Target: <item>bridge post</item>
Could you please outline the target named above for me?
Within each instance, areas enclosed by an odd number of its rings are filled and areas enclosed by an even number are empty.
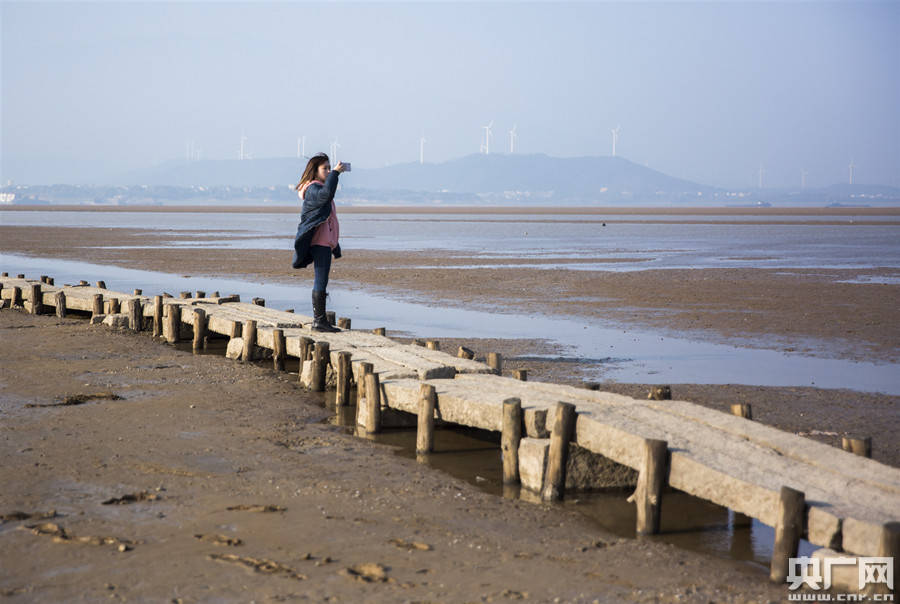
[[[103,314],[103,294],[94,294],[92,298],[92,316],[98,316]]]
[[[66,296],[64,291],[60,290],[55,294],[56,316],[60,318],[65,318],[67,313],[66,302]]]
[[[494,374],[501,375],[502,371],[502,357],[500,353],[492,353],[487,353],[487,363],[492,369]]]
[[[860,456],[871,458],[872,441],[871,437],[858,438],[850,437],[842,437],[842,449]]]
[[[637,514],[636,533],[642,535],[657,534],[660,529],[660,517],[662,492],[665,485],[668,466],[668,445],[666,441],[647,438],[644,442],[644,455],[638,479],[637,487],[634,494]]]
[[[737,403],[731,405],[730,409],[732,414],[752,421],[752,408],[750,404],[746,403]]]
[[[358,375],[356,380],[357,386],[357,399],[356,403],[357,407],[357,415],[361,407],[361,401],[365,398],[366,388],[366,375],[373,372],[374,365],[369,362],[362,362],[359,364]],[[365,423],[361,422],[361,418],[357,418],[357,424],[360,425]]]
[[[380,387],[378,374],[372,372],[368,373],[365,377],[366,383],[366,399],[367,415],[365,428],[367,434],[375,434],[380,432],[381,428]]]
[[[253,361],[254,351],[257,341],[257,321],[252,319],[244,322],[242,330],[243,349],[241,359],[241,360],[245,362]]]
[[[286,342],[283,329],[273,329],[273,369],[277,372],[284,371],[286,352]]]
[[[775,528],[775,538],[770,568],[770,580],[776,583],[782,583],[786,580],[789,570],[789,559],[797,555],[800,539],[803,531],[805,515],[805,493],[786,486],[781,486],[780,496]]]
[[[568,458],[569,443],[574,435],[576,418],[576,412],[574,404],[563,402],[557,402],[554,425],[551,434],[549,453],[542,497],[543,501],[558,501],[562,499],[565,487],[566,469]]]
[[[315,343],[314,347],[313,368],[310,389],[316,392],[323,392],[326,388],[326,373],[330,358],[330,347],[328,342],[321,341]]]
[[[30,295],[31,299],[31,314],[37,315],[42,313],[43,309],[42,292],[40,283],[33,283],[31,287]]]
[[[162,296],[158,295],[154,297],[153,331],[153,336],[158,337],[162,335],[163,331],[163,307]]]
[[[523,414],[520,399],[515,397],[503,400],[503,409],[501,443],[503,474],[503,484],[520,484],[519,465],[519,447],[522,435]]]
[[[192,350],[194,354],[198,354],[204,347],[204,341],[207,336],[207,319],[206,314],[203,309],[195,308],[193,311],[193,333]]]
[[[432,453],[434,446],[434,414],[437,398],[435,387],[426,383],[420,386],[417,421],[417,432],[416,451],[417,455],[422,455]]]
[[[336,407],[341,407],[348,406],[350,402],[351,380],[352,374],[351,353],[346,351],[342,351],[338,353],[338,362],[336,370],[336,396],[335,401]]]

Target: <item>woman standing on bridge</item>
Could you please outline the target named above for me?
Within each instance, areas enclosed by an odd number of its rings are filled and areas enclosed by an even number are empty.
[[[295,238],[294,249],[293,268],[303,268],[313,263],[315,276],[312,292],[312,301],[314,321],[312,330],[324,332],[339,332],[326,318],[326,292],[332,256],[340,259],[339,230],[334,197],[338,184],[339,174],[345,171],[346,167],[340,161],[332,171],[328,156],[322,152],[310,158],[296,189],[302,202],[301,220]]]

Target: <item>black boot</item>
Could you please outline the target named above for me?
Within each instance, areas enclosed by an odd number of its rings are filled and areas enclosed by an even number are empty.
[[[329,322],[326,315],[326,292],[322,291],[312,290],[312,298],[314,321],[312,330],[320,332],[328,332],[330,333],[339,332],[340,330],[332,326]]]

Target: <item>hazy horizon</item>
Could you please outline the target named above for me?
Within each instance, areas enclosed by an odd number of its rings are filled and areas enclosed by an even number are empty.
[[[2,23],[2,94],[0,150],[3,181],[28,182],[16,173],[53,180],[68,173],[102,179],[198,153],[202,159],[237,159],[243,132],[247,156],[295,157],[298,137],[306,136],[306,154],[328,150],[335,138],[340,144],[339,155],[361,169],[419,160],[419,137],[425,136],[425,161],[438,162],[478,152],[488,123],[494,121],[491,152],[509,152],[509,129],[517,125],[516,151],[565,157],[610,155],[613,128],[621,125],[616,154],[677,178],[728,188],[755,187],[763,165],[765,187],[797,187],[804,169],[809,188],[847,182],[851,159],[857,183],[900,186],[900,85],[895,58],[900,55],[900,6],[896,3],[549,4],[213,3],[5,3],[0,4]]]

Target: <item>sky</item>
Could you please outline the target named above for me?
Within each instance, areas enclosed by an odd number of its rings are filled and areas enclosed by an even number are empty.
[[[542,153],[564,157],[612,154],[612,128],[620,127],[616,154],[679,178],[730,188],[757,187],[762,166],[764,187],[798,187],[804,170],[808,187],[847,182],[851,160],[857,183],[900,185],[900,2],[692,3],[342,3],[4,2],[0,2],[2,25],[2,95],[0,109],[2,180],[60,182],[74,172],[97,182],[121,173],[187,157],[189,141],[202,159],[237,159],[243,134],[246,154],[254,158],[296,156],[298,138],[305,135],[307,154],[326,150],[337,139],[340,159],[368,168],[419,160],[420,138],[425,137],[425,161],[438,162],[481,151],[485,125],[493,121],[490,152],[510,152],[509,130],[517,126],[516,153]]]

